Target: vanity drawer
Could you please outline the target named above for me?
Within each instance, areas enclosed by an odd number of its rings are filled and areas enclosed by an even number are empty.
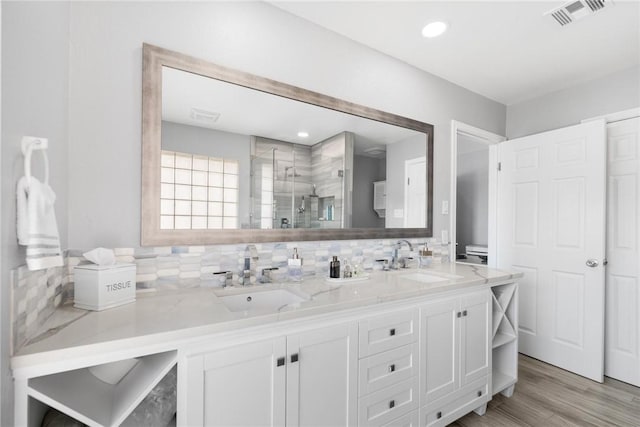
[[[412,343],[417,340],[418,328],[418,321],[419,313],[418,309],[412,309],[376,316],[359,322],[359,357],[362,358],[398,347],[404,345]]]
[[[382,389],[398,382],[412,378],[418,375],[418,344],[414,343],[368,357],[359,361],[359,396],[363,396]]]
[[[484,378],[460,390],[458,396],[447,396],[447,402],[443,403],[435,402],[434,404],[426,405],[420,412],[420,427],[427,427],[445,426],[469,412],[488,402],[490,398],[488,391],[488,379]]]
[[[383,426],[400,417],[418,408],[418,382],[416,377],[388,387],[384,389],[366,396],[359,399],[358,408],[358,426]]]
[[[411,412],[398,418],[393,420],[381,427],[418,427],[419,423],[419,419],[418,410],[415,410]]]

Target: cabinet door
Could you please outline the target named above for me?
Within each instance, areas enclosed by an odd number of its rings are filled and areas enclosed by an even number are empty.
[[[357,423],[357,325],[355,321],[345,324],[339,325],[293,335],[287,337],[287,386],[286,423],[288,427],[297,426],[351,426]]]
[[[193,400],[194,411],[190,410],[189,425],[223,426],[283,426],[285,419],[285,391],[286,365],[278,366],[278,358],[285,357],[286,347],[285,338],[278,338],[273,340],[243,345],[206,354],[198,357],[202,361],[199,380],[196,375],[189,375],[190,389],[188,408]],[[202,421],[198,421],[199,409]],[[199,360],[195,358],[188,363]]]
[[[461,351],[460,370],[461,384],[465,385],[485,376],[489,373],[491,351],[490,346],[491,338],[490,334],[491,298],[490,291],[482,292],[462,297],[461,307],[462,311],[461,324]]]
[[[427,305],[421,307],[420,354],[421,371],[420,381],[421,405],[431,402],[456,390],[459,386],[459,320],[457,316],[459,305],[459,298],[454,298]]]

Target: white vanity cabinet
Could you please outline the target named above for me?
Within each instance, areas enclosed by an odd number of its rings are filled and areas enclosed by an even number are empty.
[[[420,426],[446,425],[470,410],[483,407],[490,400],[489,385],[489,377],[491,370],[490,333],[491,317],[491,294],[489,289],[427,304],[421,307],[420,319],[421,325],[420,334],[420,361],[421,365],[420,384],[421,409]]]
[[[408,419],[415,418],[419,400],[418,387],[418,348],[419,310],[415,306],[366,318],[359,322],[359,381],[358,426],[404,425]]]
[[[179,424],[192,426],[271,425],[303,426],[315,425],[347,426],[356,424],[357,380],[357,322],[348,323],[307,331],[263,341],[235,346],[188,357],[185,361],[186,383],[184,397],[180,398],[185,411],[179,414]]]

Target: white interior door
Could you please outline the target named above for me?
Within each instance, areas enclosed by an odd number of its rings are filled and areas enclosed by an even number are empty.
[[[523,272],[524,276],[520,281],[519,351],[523,353],[600,382],[603,380],[604,356],[604,283],[606,163],[605,132],[605,121],[595,121],[500,143],[499,151],[501,171],[498,177],[498,267]]]
[[[635,118],[609,124],[607,128],[608,152],[607,255],[609,261],[606,274],[606,331],[605,354],[605,375],[636,385],[640,387],[640,286],[638,280],[640,257],[638,246],[640,239],[640,158],[638,154],[640,127],[640,118]]]
[[[404,227],[411,228],[424,228],[426,224],[426,156],[405,161],[405,194]]]

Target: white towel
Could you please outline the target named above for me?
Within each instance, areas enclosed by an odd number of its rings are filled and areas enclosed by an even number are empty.
[[[17,232],[19,244],[27,246],[26,257],[27,265],[29,270],[38,270],[63,265],[60,247],[59,237],[54,210],[55,194],[48,184],[39,182],[35,177],[22,177],[19,181],[17,187]]]

